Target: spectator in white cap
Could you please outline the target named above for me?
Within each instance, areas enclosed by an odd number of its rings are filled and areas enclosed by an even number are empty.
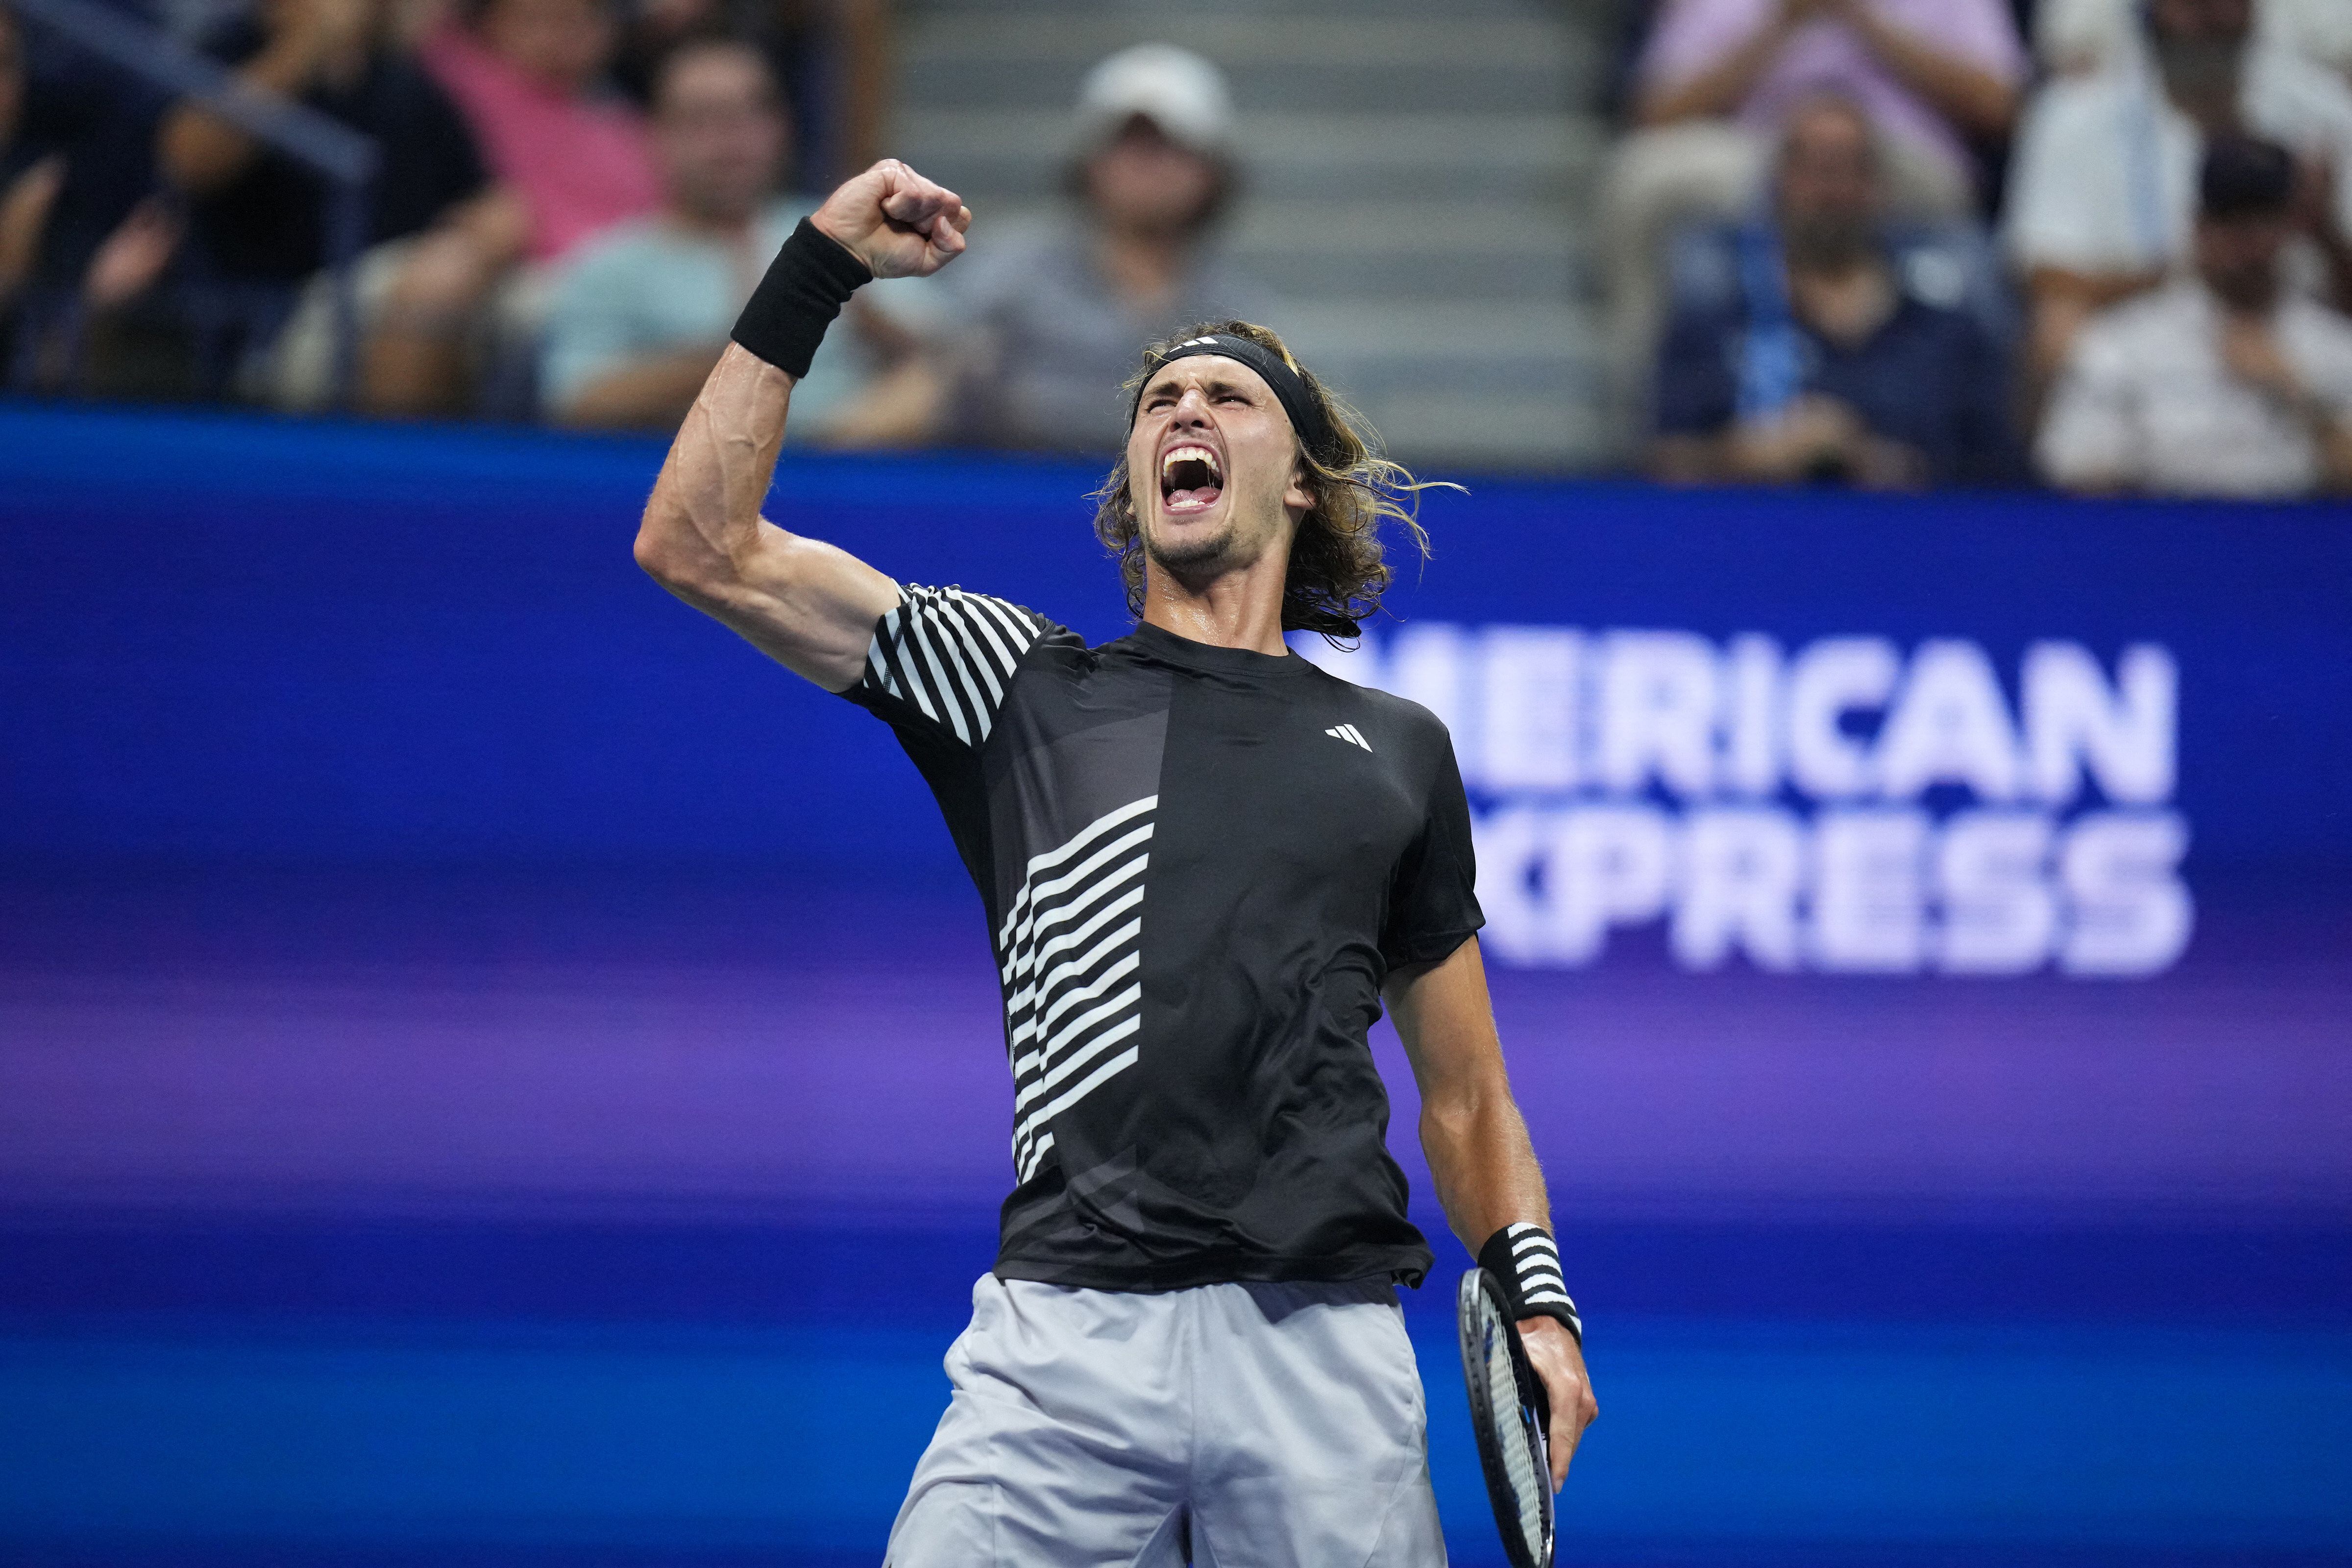
[[[1061,220],[1024,234],[997,236],[945,281],[966,329],[940,359],[934,434],[946,439],[989,446],[1112,450],[1124,439],[1127,407],[1118,389],[1133,367],[1136,346],[1200,320],[1235,318],[1264,321],[1276,318],[1265,290],[1217,253],[1211,237],[1236,186],[1231,100],[1222,72],[1197,54],[1165,44],[1142,44],[1114,54],[1088,72],[1076,106],[1066,185],[1072,209]]]

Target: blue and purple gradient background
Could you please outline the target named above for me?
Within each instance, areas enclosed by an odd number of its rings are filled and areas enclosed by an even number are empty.
[[[870,1563],[946,1387],[937,1363],[990,1251],[1011,1105],[979,912],[919,779],[870,719],[791,679],[644,582],[626,542],[660,451],[641,442],[0,408],[0,1561],[58,1563]],[[2074,503],[2024,496],[1895,501],[1497,482],[1430,503],[1439,556],[1393,603],[1434,619],[1976,638],[2007,665],[2033,638],[2165,642],[2181,664],[2180,791],[2200,927],[2185,961],[2153,981],[1863,979],[1679,973],[1640,931],[1587,972],[1497,971],[1496,1001],[1517,1084],[1553,1184],[1604,1406],[1562,1510],[1570,1562],[2289,1562],[2352,1561],[2352,526],[2343,510]],[[1109,573],[1085,532],[1089,471],[1043,463],[793,458],[775,505],[898,575],[1007,593],[1100,637],[1123,626]],[[1493,1559],[1437,1289],[1408,1302],[1432,1394],[1433,1461],[1458,1562]],[[1434,1234],[1409,1076],[1383,1028],[1396,1148]]]

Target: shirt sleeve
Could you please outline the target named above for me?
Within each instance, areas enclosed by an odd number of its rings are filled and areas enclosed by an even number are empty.
[[[1446,957],[1486,923],[1475,892],[1475,867],[1471,822],[1466,795],[1450,741],[1440,729],[1438,765],[1431,785],[1423,828],[1401,859],[1392,877],[1381,942],[1381,955],[1391,968],[1434,962]]]
[[[898,727],[964,750],[976,751],[988,740],[1023,656],[1043,637],[1068,633],[1041,616],[1000,598],[961,590],[906,584],[899,604],[877,619],[861,679],[840,694]]]

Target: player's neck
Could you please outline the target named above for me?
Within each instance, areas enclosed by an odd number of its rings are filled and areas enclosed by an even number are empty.
[[[1203,644],[1282,657],[1286,651],[1281,626],[1282,592],[1287,559],[1276,557],[1270,563],[1264,560],[1247,568],[1224,572],[1198,583],[1188,583],[1153,562],[1147,562],[1142,620],[1175,636]]]

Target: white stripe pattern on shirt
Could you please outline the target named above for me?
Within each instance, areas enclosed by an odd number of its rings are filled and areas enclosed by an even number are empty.
[[[998,952],[1006,995],[1007,1037],[1016,1090],[1013,1152],[1017,1180],[1032,1180],[1053,1144],[1052,1120],[1139,1059],[1141,909],[1158,798],[1153,795],[1106,813],[1056,848],[1030,858],[1022,887],[998,931]]]
[[[1034,619],[1003,599],[960,590],[906,585],[899,605],[881,616],[868,648],[866,681],[872,688],[912,705],[965,745],[976,747],[987,740],[1018,661],[1041,635]]]

